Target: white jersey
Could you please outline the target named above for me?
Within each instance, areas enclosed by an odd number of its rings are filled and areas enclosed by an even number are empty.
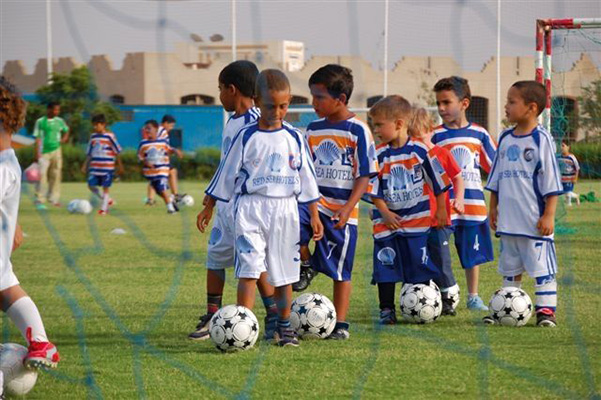
[[[230,147],[232,141],[238,132],[246,125],[250,123],[254,122],[259,119],[260,115],[260,110],[256,107],[251,107],[246,113],[239,115],[235,115],[230,116],[223,130],[222,136],[221,155],[221,159],[224,159],[226,154]]]
[[[561,176],[555,155],[555,144],[552,137],[542,126],[538,126],[530,134],[518,136],[514,134],[515,128],[505,130],[500,136],[497,154],[495,158],[487,184],[486,189],[497,193],[498,203],[497,234],[529,237],[535,239],[553,240],[553,235],[542,236],[537,229],[537,224],[545,209],[545,197],[562,194]]]
[[[12,271],[12,265],[10,260],[17,221],[21,186],[21,169],[13,149],[8,149],[0,152],[0,212],[2,233],[0,235],[0,290],[4,290],[19,283],[18,282]]]
[[[320,197],[316,181],[314,168],[308,151],[308,147],[300,131],[286,123],[279,129],[268,131],[259,129],[258,121],[246,126],[237,133],[225,157],[205,192],[212,197],[222,201],[229,201],[234,195],[257,194],[269,197],[297,197],[298,203],[308,203],[317,201]],[[231,184],[231,177],[235,177],[234,185]]]

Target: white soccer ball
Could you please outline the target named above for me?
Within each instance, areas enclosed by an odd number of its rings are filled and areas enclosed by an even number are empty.
[[[88,200],[82,199],[75,199],[68,203],[67,208],[68,212],[72,213],[83,214],[88,214],[92,212],[93,208],[91,204]]]
[[[246,307],[234,305],[229,305],[220,309],[212,318],[209,325],[209,329],[210,337],[218,349],[224,352],[229,352],[241,350],[246,350],[253,347],[259,335],[259,326],[258,321],[253,312]]]
[[[190,207],[194,206],[195,202],[194,203],[194,198],[190,195],[186,195],[181,198],[180,203],[182,205]]]
[[[430,323],[434,321],[441,315],[442,305],[441,293],[437,285],[432,282],[428,285],[422,284],[406,284],[402,286],[400,298],[400,309],[403,316],[406,320],[416,323]]]
[[[70,213],[76,213],[78,209],[80,200],[79,199],[75,199],[71,201],[70,201],[67,206],[67,211]]]
[[[489,305],[491,315],[496,322],[502,325],[509,326],[521,326],[525,325],[533,314],[533,307],[532,302],[528,294],[522,289],[514,287],[505,287],[496,291],[492,296]]]
[[[302,339],[323,339],[329,336],[332,332],[336,324],[336,313],[334,305],[326,296],[316,293],[306,293],[301,295],[293,301],[291,309],[290,320],[291,326]]]
[[[38,375],[37,371],[28,369],[24,366],[23,361],[28,352],[27,348],[18,344],[12,343],[0,344],[0,370],[3,375],[3,386],[7,393],[16,396],[22,396],[28,393],[34,387]]]

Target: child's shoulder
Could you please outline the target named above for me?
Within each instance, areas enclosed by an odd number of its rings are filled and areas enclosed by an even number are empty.
[[[353,116],[344,120],[335,122],[331,122],[324,118],[317,119],[308,124],[307,129],[308,132],[322,130],[332,130],[339,134],[350,134],[356,136],[364,135],[370,131],[368,124],[360,119],[356,116]]]

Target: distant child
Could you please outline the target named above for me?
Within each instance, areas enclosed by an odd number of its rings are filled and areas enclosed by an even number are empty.
[[[0,236],[0,305],[2,309],[17,327],[28,343],[28,352],[23,362],[27,366],[31,368],[46,367],[56,367],[60,359],[57,348],[48,340],[42,319],[36,305],[20,285],[18,280],[13,271],[11,260],[11,255],[20,245],[23,239],[23,234],[17,222],[18,213],[21,190],[21,170],[15,152],[11,147],[12,137],[24,124],[26,109],[26,104],[13,86],[4,77],[0,77],[0,220],[3,232]]]
[[[316,113],[321,119],[311,122],[307,127],[306,134],[310,150],[312,154],[321,197],[319,203],[319,216],[324,227],[324,240],[316,243],[313,255],[310,254],[308,246],[312,233],[308,210],[304,207],[300,208],[301,222],[301,259],[303,263],[305,275],[310,267],[329,276],[333,281],[334,300],[337,316],[336,326],[329,339],[349,339],[349,326],[347,319],[351,290],[351,279],[357,236],[357,228],[359,213],[358,203],[368,187],[369,179],[378,173],[375,145],[369,127],[348,110],[348,105],[353,89],[353,77],[350,69],[339,65],[330,64],[320,68],[310,76],[309,85],[313,100],[312,104]],[[303,283],[302,274],[299,283]]]
[[[447,216],[445,221],[438,221],[436,215],[437,208],[436,197],[433,192],[429,189],[432,228],[429,233],[428,240],[428,251],[433,262],[440,272],[440,276],[434,281],[440,289],[442,297],[442,315],[457,315],[454,306],[454,301],[450,294],[455,293],[459,296],[459,287],[453,274],[450,247],[450,239],[453,231],[451,217],[453,211],[460,215],[464,213],[464,184],[462,176],[462,170],[458,165],[450,151],[445,148],[432,144],[433,131],[425,127],[412,132],[411,138],[423,142],[429,150],[429,155],[435,155],[453,184],[452,188],[454,195],[454,199],[450,200],[449,191],[445,192],[445,207]],[[427,121],[424,108],[415,112],[423,120]]]
[[[431,142],[449,150],[462,170],[462,176],[465,186],[465,203],[463,215],[453,210],[452,216],[455,244],[461,264],[466,274],[468,294],[467,308],[471,310],[487,310],[488,308],[478,294],[479,272],[479,265],[494,260],[493,250],[480,169],[489,172],[496,150],[496,144],[484,128],[469,122],[466,117],[466,111],[471,101],[471,93],[467,80],[454,76],[439,80],[434,87],[438,111],[443,121],[443,125],[435,129]],[[455,199],[453,192],[450,199]]]
[[[290,310],[292,299],[291,284],[299,280],[300,257],[298,245],[300,234],[298,203],[310,204],[312,226],[314,231],[313,240],[319,240],[323,234],[323,228],[319,220],[316,202],[320,199],[313,166],[302,133],[283,121],[291,99],[289,81],[282,71],[267,68],[258,75],[256,86],[256,100],[261,112],[260,118],[237,133],[217,173],[205,192],[216,200],[228,202],[237,194],[235,210],[236,262],[236,276],[239,280],[238,287],[238,304],[249,308],[253,308],[256,283],[266,271],[268,280],[275,288],[275,297],[279,315],[275,337],[276,343],[281,346],[299,346],[296,332],[290,327]],[[205,205],[211,208],[211,201]]]
[[[81,168],[81,172],[89,174],[87,180],[90,191],[98,197],[102,202],[99,211],[99,215],[106,215],[108,212],[108,207],[112,205],[113,201],[110,197],[109,193],[115,171],[115,164],[117,164],[119,174],[123,173],[123,166],[119,157],[121,152],[121,148],[114,134],[106,130],[106,120],[104,114],[99,114],[92,117],[92,122],[94,131],[90,138],[87,150],[87,156]],[[103,193],[101,194],[98,187],[102,187]]]
[[[180,158],[182,156],[180,151],[171,147],[166,140],[158,139],[158,124],[156,120],[147,120],[144,125],[144,130],[148,138],[141,141],[138,150],[138,157],[143,163],[143,174],[149,181],[154,190],[162,197],[167,207],[167,211],[171,214],[179,211],[176,203],[174,197],[169,195],[169,191],[168,179],[170,166],[169,155],[175,152]]]
[[[575,199],[578,205],[580,204],[580,198],[578,194],[574,192],[574,187],[578,179],[580,168],[577,158],[570,152],[570,145],[568,139],[563,139],[561,143],[561,153],[558,157],[558,159],[561,175],[563,190],[566,197],[566,202],[568,206],[572,206],[572,199]]]
[[[207,309],[206,314],[202,315],[194,331],[187,336],[192,340],[204,340],[209,338],[209,323],[213,315],[221,308],[226,274],[226,268],[232,267],[235,263],[235,229],[234,210],[235,200],[227,202],[223,201],[217,202],[217,213],[209,239],[206,264],[207,272],[206,292],[207,302]],[[259,108],[254,107],[254,99],[256,80],[259,72],[255,64],[249,61],[240,60],[229,64],[220,73],[218,80],[221,102],[226,112],[234,112],[225,125],[222,136],[221,159],[224,160],[234,137],[245,125],[256,122],[260,114]],[[273,296],[274,290],[267,280],[267,272],[263,272],[258,279],[257,284],[266,310],[265,325],[265,337],[268,341],[273,338],[277,325],[277,309]],[[197,216],[197,228],[204,233],[210,221],[216,201],[213,197],[207,195],[203,201],[204,208]],[[236,176],[232,175],[223,178],[229,180],[229,186],[233,188],[235,184]],[[242,152],[235,155],[231,153],[230,158],[242,158]]]
[[[555,155],[556,147],[550,134],[537,123],[537,117],[544,110],[546,102],[546,92],[543,85],[534,81],[518,81],[509,89],[505,108],[507,119],[516,125],[500,134],[498,150],[486,188],[491,191],[490,210],[489,216],[491,225],[501,239],[501,250],[498,269],[503,278],[503,285],[520,287],[523,271],[535,279],[537,326],[553,327],[557,324],[555,314],[557,303],[557,262],[554,241],[554,222],[558,196],[563,192],[560,174]],[[494,323],[494,319],[489,316],[484,318],[484,323]]]
[[[450,188],[450,182],[440,162],[433,153],[429,153],[425,144],[407,137],[419,137],[433,128],[430,118],[424,109],[413,110],[407,100],[400,96],[388,96],[377,102],[369,111],[375,133],[382,142],[377,151],[380,173],[371,181],[370,192],[371,199],[376,208],[372,213],[374,243],[373,258],[373,273],[372,282],[378,285],[380,308],[380,323],[385,325],[397,323],[394,300],[396,283],[401,282],[408,284],[426,283],[438,277],[439,273],[431,259],[427,248],[428,234],[431,228],[430,203],[427,187],[434,192],[437,205],[436,218],[443,225],[447,219],[444,192]]]

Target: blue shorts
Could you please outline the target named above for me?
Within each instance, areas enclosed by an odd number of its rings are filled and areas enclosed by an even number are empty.
[[[311,264],[313,269],[326,275],[336,281],[350,281],[353,267],[355,251],[357,239],[357,225],[346,224],[343,229],[333,229],[336,222],[320,212],[319,215],[324,228],[324,234],[323,238],[315,243],[315,249],[311,258]],[[312,237],[312,231],[310,223],[308,227],[301,221],[301,245],[303,245],[303,238]]]
[[[88,186],[93,187],[102,186],[100,187],[106,188],[110,187],[112,185],[113,177],[113,173],[107,173],[103,175],[94,175],[92,174],[88,175],[88,179],[87,180]]]
[[[299,204],[298,207],[299,212],[300,228],[300,246],[307,246],[309,243],[313,235],[312,228],[310,222],[311,219],[309,209],[307,204]]]
[[[488,219],[477,225],[458,225],[454,226],[455,246],[463,269],[470,269],[481,264],[495,260],[494,259],[493,247]]]
[[[372,284],[390,282],[417,283],[421,283],[438,278],[439,274],[428,253],[427,247],[428,233],[422,235],[412,236],[392,235],[392,236],[374,241]]]
[[[163,192],[169,189],[168,178],[169,177],[163,176],[159,177],[147,178],[148,179],[150,184],[157,194],[161,195]]]
[[[445,227],[441,228],[432,228],[428,236],[428,251],[433,263],[437,268],[440,273],[440,277],[434,281],[441,289],[448,288],[455,285],[456,281],[452,269],[452,262],[450,248],[450,238],[453,231],[451,227]]]
[[[574,183],[572,182],[563,182],[562,184],[564,193],[565,192],[572,192],[574,189]]]

